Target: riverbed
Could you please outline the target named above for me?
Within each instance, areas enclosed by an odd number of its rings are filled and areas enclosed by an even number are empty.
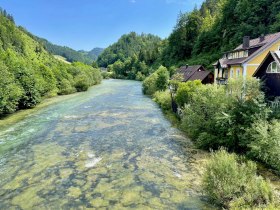
[[[67,97],[56,103],[52,103],[28,114],[21,119],[0,129],[0,209],[147,209],[214,209],[207,203],[207,199],[201,192],[200,185],[202,172],[199,166],[200,156],[203,161],[203,153],[194,149],[191,141],[175,128],[165,118],[158,106],[149,98],[142,94],[140,81],[105,80],[102,84],[91,88],[86,92]]]

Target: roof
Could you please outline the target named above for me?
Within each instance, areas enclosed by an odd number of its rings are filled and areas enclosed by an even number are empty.
[[[261,43],[260,41],[260,37],[255,39],[251,39],[250,42],[250,47],[248,48],[253,48],[263,46],[265,45],[273,42],[279,38],[280,38],[280,32],[272,34],[271,34],[264,36],[264,39]],[[243,44],[239,45],[236,49],[235,47],[235,50],[239,50],[243,49]],[[248,49],[247,47],[246,49]]]
[[[280,65],[280,51],[270,51],[266,56],[265,58],[259,66],[253,75],[254,76],[256,75],[263,65],[270,55],[271,56],[272,56],[274,60],[277,64],[279,67]]]
[[[176,73],[179,74],[183,74],[183,82],[196,80],[200,80],[203,81],[211,72],[204,69],[205,68],[201,65],[197,65],[193,66],[183,66],[178,69]]]
[[[240,45],[232,51],[231,52],[248,49],[256,48],[257,50],[250,55],[250,56],[242,58],[232,59],[223,58],[219,60],[220,61],[212,65],[217,66],[219,62],[223,68],[226,68],[231,65],[240,65],[250,60],[261,52],[276,41],[280,39],[280,32],[277,33],[271,34],[264,36],[264,40],[260,42],[260,37],[255,39],[250,40],[250,46],[251,47],[243,49],[243,44]]]

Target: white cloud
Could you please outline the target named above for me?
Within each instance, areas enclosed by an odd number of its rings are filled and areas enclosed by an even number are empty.
[[[130,0],[130,3],[134,3],[132,4],[136,3],[136,0]]]

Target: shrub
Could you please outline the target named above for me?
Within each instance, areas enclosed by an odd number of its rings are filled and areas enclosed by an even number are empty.
[[[136,75],[136,80],[141,81],[143,81],[145,79],[145,75],[143,75],[139,70]]]
[[[157,91],[154,95],[154,101],[159,104],[159,105],[163,110],[168,111],[166,110],[170,110],[172,109],[171,104],[172,103],[171,100],[171,96],[169,90],[165,90],[167,91]]]
[[[181,107],[182,107],[186,104],[188,104],[191,99],[192,96],[198,88],[198,87],[202,85],[201,81],[200,80],[196,80],[194,81],[189,81],[185,83],[179,83],[179,85],[176,93],[175,100],[177,104]]]
[[[206,148],[212,147],[218,148],[222,143],[224,133],[226,133],[225,128],[222,127],[228,125],[218,124],[219,121],[223,122],[227,122],[226,119],[222,119],[227,116],[224,113],[228,111],[231,102],[225,91],[223,87],[212,85],[201,85],[192,97],[192,101],[185,108],[183,112],[182,122],[181,127],[192,139],[196,141],[200,136],[207,137],[202,140],[209,138],[206,136],[211,136],[212,142],[211,140],[211,145],[207,145],[207,141],[201,141],[201,147]]]
[[[10,73],[8,72],[8,68],[2,63],[0,61],[0,72],[1,70],[0,79],[0,115],[14,112],[17,108],[18,106],[18,102],[21,97],[23,93],[23,91],[15,81],[15,80],[14,76]]]
[[[72,84],[66,79],[62,79],[64,80],[60,81],[58,87],[59,87],[59,91],[58,94],[61,95],[65,95],[70,94],[76,92],[76,89],[70,85]]]
[[[160,66],[157,70],[156,72],[158,76],[156,82],[157,90],[163,91],[167,89],[168,88],[169,74],[169,73],[166,67],[162,66]]]
[[[269,122],[265,120],[259,120],[252,124],[251,128],[247,129],[248,136],[250,137],[251,141],[251,143],[247,146],[250,148],[249,155],[272,167],[276,169],[280,172],[280,121],[273,120],[272,122]]]
[[[88,78],[85,74],[82,74],[78,75],[75,79],[75,85],[74,85],[76,89],[78,92],[85,91],[90,87],[90,82]]]
[[[242,158],[238,158],[235,154],[228,154],[225,150],[221,150],[213,154],[207,165],[203,180],[203,187],[205,192],[209,197],[213,203],[225,208],[231,208],[238,209],[258,207],[261,208],[265,207],[272,203],[274,198],[272,189],[269,183],[261,177],[256,175],[256,164],[251,161],[246,161]]]
[[[157,91],[162,91],[166,90],[168,86],[169,74],[168,70],[165,67],[161,66],[156,70],[156,71],[144,80],[142,87],[143,93],[147,95],[152,95]]]
[[[147,95],[153,95],[157,90],[156,82],[157,80],[158,75],[155,73],[153,73],[153,74],[146,78],[143,83],[142,86],[143,93]]]

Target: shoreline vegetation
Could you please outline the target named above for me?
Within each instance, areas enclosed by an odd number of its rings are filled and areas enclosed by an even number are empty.
[[[36,106],[44,99],[58,95],[65,95],[77,92],[86,91],[90,86],[101,83],[102,78],[100,70],[89,65],[79,62],[75,62],[71,64],[66,63],[57,59],[47,51],[44,46],[40,43],[27,31],[22,27],[16,26],[12,16],[0,8],[0,32],[1,36],[0,43],[0,102],[0,117],[13,113],[19,110],[34,108]]]
[[[202,185],[206,193],[210,198],[214,204],[227,209],[242,208],[261,208],[274,209],[279,205],[280,191],[280,185],[278,151],[277,143],[271,147],[267,146],[271,143],[279,141],[278,136],[278,125],[279,117],[277,110],[273,110],[268,107],[265,102],[264,94],[261,90],[261,85],[259,80],[253,78],[246,81],[246,90],[242,89],[244,81],[242,78],[230,81],[227,86],[207,85],[202,85],[199,80],[185,83],[170,80],[169,84],[175,92],[173,99],[179,107],[180,111],[180,115],[172,113],[172,100],[170,90],[162,86],[157,86],[157,84],[167,84],[170,78],[160,76],[168,73],[167,68],[164,69],[165,73],[161,73],[162,68],[143,81],[143,93],[150,96],[159,106],[167,117],[175,127],[179,128],[185,135],[191,138],[196,148],[211,152],[205,167],[206,171],[202,177],[208,176],[208,179]],[[258,186],[250,185],[245,182],[238,187],[236,180],[243,179],[252,179],[261,180]],[[222,170],[235,171],[233,168],[239,164],[238,168],[252,168],[247,172],[242,175],[241,171],[234,175],[234,173],[226,173]],[[274,128],[262,127],[265,121],[277,127]],[[215,160],[221,161],[221,166],[209,163]],[[262,156],[258,155],[256,147],[261,150]],[[220,193],[227,189],[227,196]],[[262,143],[268,145],[265,147],[259,145]],[[223,183],[222,180],[232,180]],[[264,154],[268,156],[268,159],[264,158]],[[215,189],[220,185],[222,189]],[[258,130],[266,128],[268,130]],[[250,178],[246,177],[250,173]],[[211,169],[215,171],[210,173]],[[237,174],[241,174],[239,178]],[[244,191],[239,191],[244,188]],[[263,175],[265,179],[261,178]],[[249,198],[250,195],[254,197]]]

